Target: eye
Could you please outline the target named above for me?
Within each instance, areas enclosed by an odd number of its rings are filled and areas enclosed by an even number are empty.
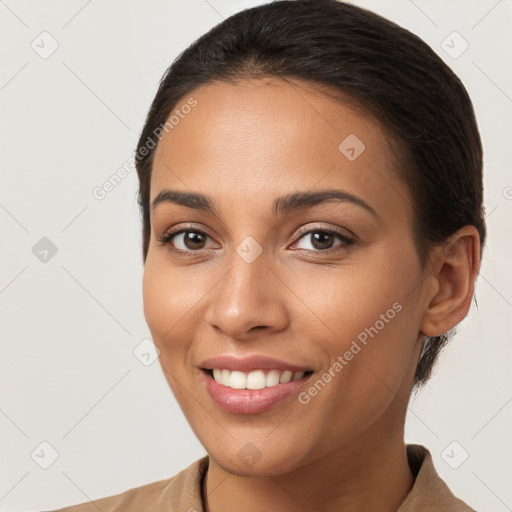
[[[167,245],[171,249],[179,253],[192,253],[197,252],[205,248],[206,239],[211,237],[202,231],[195,229],[181,229],[179,230],[165,232],[162,236],[158,238],[158,242],[162,245]]]
[[[210,236],[200,230],[189,228],[183,228],[172,231],[168,231],[158,238],[158,242],[163,246],[169,246],[169,249],[180,254],[189,255],[207,248],[205,245]],[[316,252],[329,252],[332,250],[343,249],[353,244],[355,240],[343,232],[334,229],[322,228],[315,228],[300,234],[299,242],[304,239],[306,241],[309,236],[311,248],[305,247],[298,247],[299,249]],[[336,239],[340,242],[338,245],[333,245]]]
[[[315,228],[303,233],[299,240],[306,240],[309,238],[312,249],[307,247],[298,247],[302,249],[315,252],[329,252],[337,248],[342,249],[353,244],[354,243],[354,239],[350,237],[343,232],[337,230],[324,228]],[[341,242],[337,245],[333,245],[333,244],[337,238]]]

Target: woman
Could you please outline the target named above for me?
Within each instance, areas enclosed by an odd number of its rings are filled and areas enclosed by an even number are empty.
[[[440,480],[426,447],[404,444],[404,422],[410,394],[427,381],[440,350],[469,310],[485,237],[482,200],[482,147],[471,102],[460,80],[422,40],[404,29],[364,9],[332,0],[280,1],[245,10],[223,21],[185,50],[166,72],[149,112],[137,148],[139,199],[143,217],[144,311],[167,380],[186,417],[208,454],[171,478],[129,490],[121,494],[67,508],[61,512],[167,510],[220,512],[273,510],[286,511],[472,511]]]

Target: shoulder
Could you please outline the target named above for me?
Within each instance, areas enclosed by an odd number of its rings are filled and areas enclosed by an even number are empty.
[[[433,463],[432,457],[428,449],[423,446],[410,443],[407,447],[407,454],[411,470],[415,476],[415,481],[412,488],[397,512],[476,512],[463,501],[454,495],[446,484],[438,474]]]
[[[209,460],[207,455],[197,460],[174,476],[173,477],[130,489],[115,495],[85,502],[75,505],[47,512],[99,512],[139,512],[143,510],[165,511],[179,510],[183,512],[194,509],[198,512],[202,511],[201,496],[201,481],[207,469]]]

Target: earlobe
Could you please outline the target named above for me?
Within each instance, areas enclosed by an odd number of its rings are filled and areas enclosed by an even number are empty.
[[[432,276],[437,282],[438,289],[436,293],[431,299],[425,312],[421,326],[421,331],[425,334],[432,337],[441,335],[456,326],[467,315],[473,295],[475,282],[480,266],[480,238],[477,230],[474,226],[468,225],[460,229],[452,235],[437,255],[435,265],[436,271]]]

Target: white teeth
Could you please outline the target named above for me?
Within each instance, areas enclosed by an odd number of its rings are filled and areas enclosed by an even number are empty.
[[[284,371],[280,377],[280,383],[287,383],[291,381],[293,376],[293,372],[289,371]]]
[[[221,378],[220,382],[224,385],[229,387],[230,385],[230,371],[225,369],[224,369],[222,370],[221,371]]]
[[[229,386],[232,388],[237,389],[245,389],[247,386],[247,378],[246,374],[240,371],[232,371],[230,377],[230,382]]]
[[[282,372],[274,369],[265,374],[264,370],[257,370],[247,373],[239,371],[232,371],[225,369],[216,369],[213,369],[214,380],[222,385],[230,387],[234,389],[247,389],[256,390],[276,386],[276,385],[298,380],[303,378],[306,373],[302,371],[296,372],[286,371]]]
[[[267,374],[266,379],[266,387],[271,387],[276,385],[279,384],[280,380],[280,372],[277,370],[272,370]]]
[[[266,376],[262,370],[250,372],[247,376],[247,389],[254,389],[252,390],[262,389],[266,387]]]

